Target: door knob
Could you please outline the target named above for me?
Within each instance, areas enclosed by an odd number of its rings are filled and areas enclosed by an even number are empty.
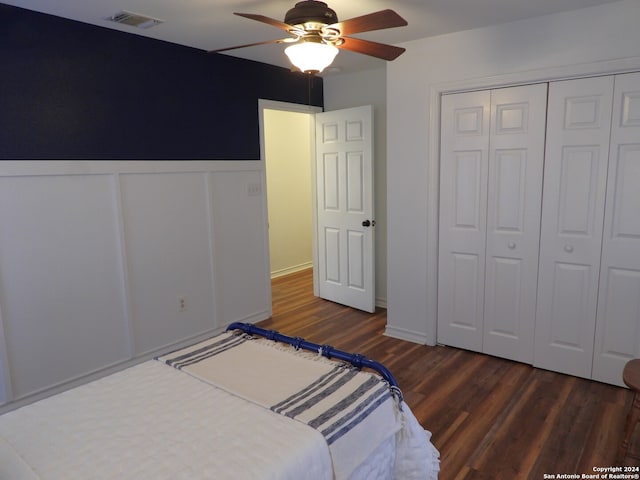
[[[375,226],[375,221],[366,220],[361,222],[363,227]]]

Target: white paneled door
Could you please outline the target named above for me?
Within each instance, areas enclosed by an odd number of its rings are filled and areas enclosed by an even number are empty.
[[[640,356],[640,73],[615,76],[611,140],[609,157],[608,180],[598,302],[598,309],[593,370],[593,378],[600,381],[622,385],[621,373],[627,361]]]
[[[535,326],[536,292],[537,281],[546,112],[547,84],[532,85],[495,90],[491,91],[491,126],[490,130],[485,289],[483,352],[493,355],[529,363],[533,362],[533,342]]]
[[[317,200],[318,292],[320,297],[372,313],[375,309],[374,248],[374,231],[375,223],[373,203],[373,117],[371,105],[316,114],[316,164]]]
[[[438,300],[438,342],[527,363],[546,369],[622,386],[623,365],[640,354],[640,73],[628,73],[442,96],[441,135]]]
[[[613,77],[599,77],[550,83],[549,90],[547,137],[545,160],[543,209],[542,216],[534,366],[588,378],[591,377],[596,316],[607,170],[613,87]]]
[[[439,253],[438,310],[438,343],[482,352],[483,323],[488,159],[490,104],[490,91],[481,91],[442,96],[441,139]]]
[[[543,170],[546,101],[546,84],[533,85],[443,96],[442,105],[439,265],[438,342],[525,362],[532,362],[542,174]]]

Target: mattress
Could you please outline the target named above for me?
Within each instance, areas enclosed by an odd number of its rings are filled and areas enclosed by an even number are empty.
[[[152,360],[3,415],[0,419],[0,478],[8,480],[127,479],[292,479],[309,478],[318,479],[421,479],[437,478],[437,452],[429,442],[429,434],[420,427],[406,405],[395,413],[397,422],[392,435],[383,435],[365,449],[356,449],[367,454],[346,470],[337,473],[334,455],[321,431],[265,407],[257,402],[221,388],[210,381]]]

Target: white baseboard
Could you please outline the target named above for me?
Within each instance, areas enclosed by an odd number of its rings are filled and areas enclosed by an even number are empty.
[[[378,307],[387,309],[387,299],[385,298],[376,298],[375,301],[375,305]]]
[[[225,328],[232,323],[249,323],[254,324],[261,321],[265,320],[271,317],[271,311],[261,311],[250,315],[240,318],[235,319],[230,322],[226,323]]]
[[[384,334],[386,336],[419,344],[424,345],[430,344],[426,334],[409,330],[402,328],[394,327],[387,324]]]
[[[271,279],[272,279],[290,274],[295,273],[299,271],[305,270],[313,267],[312,262],[309,262],[301,264],[274,271],[271,272]]]

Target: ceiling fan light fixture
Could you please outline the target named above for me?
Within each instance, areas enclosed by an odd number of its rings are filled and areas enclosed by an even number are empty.
[[[293,65],[300,69],[303,73],[320,73],[332,63],[339,51],[335,46],[319,42],[308,41],[304,41],[287,47],[284,51]]]

